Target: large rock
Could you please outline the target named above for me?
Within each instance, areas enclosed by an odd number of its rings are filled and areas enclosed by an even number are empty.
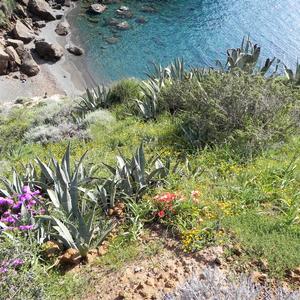
[[[6,42],[8,46],[11,46],[15,48],[23,48],[24,50],[24,42],[20,40],[12,39],[7,39]]]
[[[33,31],[26,26],[19,20],[17,20],[14,28],[12,32],[15,38],[20,40],[24,42],[24,43],[28,43],[34,39],[34,35]]]
[[[70,27],[69,23],[65,20],[60,22],[59,22],[56,27],[55,32],[59,35],[65,36],[66,35],[69,33]]]
[[[28,7],[29,11],[40,18],[47,21],[52,21],[56,19],[55,15],[50,6],[45,0],[29,0]]]
[[[95,3],[97,4],[91,4],[89,8],[89,12],[96,14],[100,14],[104,12],[107,8],[107,6],[105,5],[99,4]]]
[[[10,59],[10,61],[12,61],[16,63],[16,64],[20,66],[21,64],[21,60],[18,54],[15,49],[12,46],[8,46],[5,50],[5,52],[9,55]]]
[[[81,48],[74,45],[69,45],[68,47],[67,45],[67,50],[72,54],[76,56],[80,56],[84,54],[84,50]]]
[[[60,59],[63,55],[63,49],[60,45],[47,42],[43,40],[41,40],[35,42],[35,49],[38,55],[43,59],[51,61],[56,61]]]
[[[10,58],[8,54],[4,51],[4,48],[0,47],[0,75],[4,75],[8,73],[8,67]]]
[[[34,76],[38,74],[40,70],[39,66],[37,64],[33,58],[30,52],[26,51],[25,51],[22,57],[22,63],[20,68],[22,72],[28,76]]]

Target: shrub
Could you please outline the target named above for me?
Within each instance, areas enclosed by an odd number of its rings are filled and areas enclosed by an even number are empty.
[[[252,76],[244,74],[237,75],[212,73],[199,79],[174,83],[171,87],[165,89],[161,92],[159,104],[161,110],[166,110],[175,115],[180,115],[182,119],[180,127],[181,133],[192,146],[201,147],[208,145],[228,143],[237,147],[244,153],[250,153],[265,146],[274,141],[282,141],[294,127],[295,123],[291,113],[294,107],[298,96],[289,88],[277,81],[268,81],[258,76]]]
[[[134,79],[125,79],[120,81],[113,86],[112,85],[110,96],[109,96],[111,104],[126,103],[128,103],[133,100],[139,98],[141,91],[140,82]]]
[[[57,142],[67,138],[67,139],[74,138],[87,139],[88,135],[85,130],[81,129],[78,125],[71,123],[62,123],[56,126],[49,124],[42,125],[35,127],[31,128],[30,130],[25,133],[24,138],[26,142],[33,143],[42,143]]]

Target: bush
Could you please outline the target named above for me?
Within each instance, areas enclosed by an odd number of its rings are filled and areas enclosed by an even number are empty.
[[[133,79],[126,79],[122,80],[116,84],[111,88],[110,101],[113,104],[124,103],[128,103],[133,100],[138,98],[141,91],[140,84],[137,80]]]
[[[225,73],[212,73],[206,76],[188,81],[176,82],[161,92],[159,103],[160,111],[166,110],[175,115],[180,115],[182,119],[180,126],[181,133],[192,146],[199,147],[210,145],[228,143],[237,147],[244,153],[248,154],[267,145],[271,142],[282,141],[295,126],[295,119],[292,112],[299,95],[278,81],[268,80],[258,76],[251,76],[242,73],[238,76]]]

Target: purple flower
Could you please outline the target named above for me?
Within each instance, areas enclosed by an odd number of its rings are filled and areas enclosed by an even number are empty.
[[[35,227],[32,225],[21,225],[17,228],[22,231],[24,231],[31,230]]]
[[[33,196],[32,195],[31,193],[24,193],[26,194],[22,194],[18,196],[19,200],[23,202],[26,201],[31,200]]]
[[[13,205],[12,208],[13,212],[17,213],[18,212],[21,210],[21,207],[23,203],[23,201],[19,201]]]
[[[0,220],[2,221],[0,222],[13,224],[17,221],[16,220],[14,217],[10,216],[9,216],[5,218],[1,218]]]
[[[0,273],[7,273],[8,272],[8,268],[6,267],[0,267]]]
[[[14,201],[13,200],[8,198],[4,198],[0,197],[0,209],[3,211],[7,210],[8,208],[14,204]]]
[[[16,259],[15,259],[11,261],[11,265],[16,268],[17,267],[18,267],[24,264],[24,261],[22,259],[18,258]]]

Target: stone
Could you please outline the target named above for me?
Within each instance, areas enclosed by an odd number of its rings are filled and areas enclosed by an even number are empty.
[[[89,8],[89,12],[96,14],[100,14],[104,12],[107,8],[107,6],[105,5],[99,4],[95,3],[97,4],[91,4]]]
[[[24,50],[24,42],[20,40],[12,39],[7,39],[6,42],[8,46],[11,46],[15,48],[15,49],[18,48],[23,48]]]
[[[84,54],[84,50],[82,48],[72,45],[68,46],[67,47],[68,52],[69,52],[74,55],[76,56],[80,56]]]
[[[123,21],[125,22],[121,22],[116,25],[116,27],[120,30],[128,30],[129,29],[129,25],[127,21]]]
[[[65,0],[64,2],[64,6],[69,7],[71,6],[71,0]]]
[[[131,18],[133,17],[133,13],[131,12],[127,6],[122,6],[118,9],[116,10],[118,11],[116,11],[119,16],[126,18]]]
[[[137,23],[140,24],[144,24],[148,22],[146,18],[142,16],[135,19],[136,24]]]
[[[19,20],[17,20],[12,32],[14,37],[24,42],[25,44],[30,42],[34,39],[34,35],[33,31],[26,26]]]
[[[6,75],[8,72],[8,67],[10,58],[8,54],[3,50],[5,49],[1,47],[0,50],[0,75]]]
[[[56,27],[55,32],[59,35],[64,36],[68,34],[70,29],[70,27],[69,23],[65,20],[64,20],[60,22],[59,22]]]
[[[40,70],[39,66],[37,64],[29,51],[24,51],[22,58],[22,63],[20,68],[21,72],[22,72],[28,76],[34,76],[38,74]]]
[[[68,264],[75,265],[79,263],[81,258],[78,250],[71,248],[70,248],[65,251],[65,252],[60,258],[60,264]]]
[[[113,36],[114,37],[111,37],[105,38],[105,41],[109,44],[115,44],[120,40],[118,38]]]
[[[36,26],[38,28],[44,28],[46,26],[46,22],[43,20],[39,20],[34,22],[34,26]]]
[[[47,42],[43,40],[40,40],[35,42],[35,50],[39,56],[41,58],[50,61],[56,61],[60,59],[63,55],[63,49],[60,45],[52,43]]]
[[[17,0],[17,2],[26,7],[28,6],[29,0]]]
[[[20,66],[21,64],[21,60],[17,52],[16,51],[12,46],[8,46],[5,50],[5,52],[9,55],[10,59],[10,61],[14,61],[16,64]]]
[[[29,11],[40,18],[47,21],[52,21],[56,19],[55,15],[50,6],[45,0],[29,0],[28,7]]]
[[[17,4],[14,10],[15,14],[20,17],[22,18],[26,18],[27,17],[27,13],[23,6],[19,4]]]
[[[254,271],[251,276],[251,280],[252,278],[253,282],[258,283],[262,283],[266,282],[267,278],[267,275],[263,273],[255,271]]]

